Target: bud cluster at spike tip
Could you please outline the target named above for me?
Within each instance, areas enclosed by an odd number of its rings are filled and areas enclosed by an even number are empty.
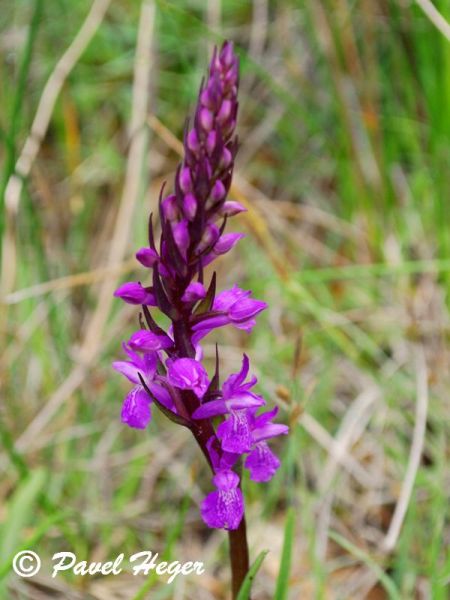
[[[266,303],[252,298],[252,293],[236,286],[218,293],[215,272],[206,283],[204,269],[218,257],[228,252],[244,236],[240,233],[224,233],[228,218],[246,210],[239,203],[227,200],[238,144],[234,134],[238,108],[239,65],[231,42],[225,42],[220,51],[214,51],[206,81],[201,86],[192,123],[187,125],[184,138],[184,158],[176,173],[173,192],[165,196],[162,189],[159,201],[160,239],[156,244],[153,215],[149,220],[149,246],[137,250],[136,259],[151,273],[141,282],[126,282],[116,290],[115,295],[128,303],[142,306],[139,328],[123,346],[128,359],[114,362],[112,366],[134,384],[122,406],[122,421],[133,428],[144,429],[151,419],[151,404],[155,404],[173,421],[190,428],[203,450],[214,473],[212,481],[215,488],[203,501],[200,512],[207,525],[214,528],[237,529],[244,514],[244,504],[239,475],[234,469],[241,457],[253,481],[264,482],[270,480],[281,463],[266,444],[268,439],[288,432],[287,426],[273,423],[277,410],[259,412],[266,401],[252,390],[257,382],[255,376],[248,379],[249,361],[245,355],[239,372],[228,376],[221,387],[219,380],[219,357],[217,351],[215,371],[211,378],[202,362],[203,354],[200,342],[214,329],[228,325],[250,332],[255,324],[257,315],[266,308]],[[171,324],[167,331],[158,326],[149,307],[156,307],[170,319]]]

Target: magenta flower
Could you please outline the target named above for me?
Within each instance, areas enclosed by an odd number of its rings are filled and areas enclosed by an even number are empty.
[[[241,372],[229,376],[223,385],[221,397],[215,400],[211,400],[197,408],[191,416],[195,419],[203,419],[226,414],[240,409],[255,408],[262,406],[265,402],[263,398],[249,391],[257,382],[256,378],[252,378],[249,382],[243,383],[249,371],[249,362],[248,357],[244,354]]]
[[[128,342],[129,347],[134,350],[140,352],[152,352],[158,350],[170,348],[173,344],[173,342],[166,334],[159,335],[147,330],[142,329],[134,333],[133,333]]]
[[[179,358],[181,359],[169,360],[166,362],[168,369],[167,378],[170,384],[182,390],[193,390],[198,397],[202,398],[208,387],[209,383],[208,376],[206,371],[202,364],[194,359],[188,358]]]
[[[239,477],[233,470],[224,470],[218,472],[213,478],[213,482],[217,489],[206,496],[201,505],[201,513],[205,522],[209,527],[216,528],[223,528],[229,530],[236,529],[241,521],[244,510],[244,504],[242,492],[239,487]]]
[[[143,287],[140,283],[134,282],[127,282],[120,286],[114,293],[115,296],[120,298],[129,304],[144,305],[156,306],[156,301],[154,296],[150,289]]]
[[[222,291],[216,296],[212,305],[212,310],[201,315],[201,317],[194,317],[194,323],[191,328],[195,333],[194,340],[199,341],[213,330],[220,327],[230,324],[249,333],[256,324],[255,317],[261,312],[267,308],[267,304],[262,301],[256,300],[250,297],[252,292],[242,290],[236,285],[231,289]]]

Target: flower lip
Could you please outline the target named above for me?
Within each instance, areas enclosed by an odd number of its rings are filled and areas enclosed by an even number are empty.
[[[121,418],[122,422],[134,428],[141,429],[145,429],[151,419],[150,399],[141,385],[136,386],[129,392],[124,401],[121,414]]]

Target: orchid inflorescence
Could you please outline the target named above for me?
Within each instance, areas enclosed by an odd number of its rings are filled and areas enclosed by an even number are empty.
[[[149,245],[136,252],[136,259],[153,273],[151,285],[129,282],[120,286],[114,294],[127,303],[141,305],[140,327],[123,346],[127,359],[112,364],[135,385],[124,400],[121,420],[132,428],[145,429],[151,418],[151,404],[155,403],[171,420],[190,428],[215,474],[212,480],[216,489],[207,495],[201,506],[202,517],[209,527],[233,530],[238,528],[244,513],[244,505],[238,472],[241,456],[252,480],[262,483],[270,480],[281,463],[266,444],[269,438],[287,433],[288,426],[272,423],[278,409],[257,413],[266,401],[252,390],[257,382],[256,376],[248,378],[250,360],[244,354],[241,370],[227,378],[220,388],[218,346],[214,374],[210,377],[203,363],[202,340],[214,329],[228,325],[250,332],[255,324],[255,317],[268,306],[237,286],[217,293],[215,272],[205,285],[205,267],[230,250],[244,234],[223,232],[228,218],[245,210],[241,204],[227,200],[237,149],[237,140],[234,134],[238,109],[237,94],[239,75],[238,61],[231,42],[225,42],[220,51],[214,50],[206,83],[201,86],[192,127],[187,126],[184,138],[184,159],[176,172],[174,193],[163,197],[163,189],[159,199],[160,241],[156,247],[152,214],[149,221]],[[149,307],[156,307],[170,319],[171,325],[165,332],[155,321]]]

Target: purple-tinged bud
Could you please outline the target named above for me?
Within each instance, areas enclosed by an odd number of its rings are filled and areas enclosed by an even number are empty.
[[[204,250],[214,245],[218,239],[220,235],[220,231],[218,227],[213,223],[208,223],[205,228],[203,235],[197,247],[197,254],[201,254]]]
[[[223,46],[220,53],[220,59],[223,65],[224,65],[228,68],[232,66],[232,65],[236,63],[236,59],[233,50],[233,46],[232,42],[227,42]]]
[[[225,123],[229,118],[231,114],[232,108],[232,102],[229,100],[225,99],[222,103],[221,107],[217,115],[217,121],[221,124]]]
[[[182,389],[192,389],[200,399],[207,390],[209,383],[207,373],[203,365],[194,359],[188,358],[181,358],[173,360],[169,359],[166,363],[168,368],[167,377],[170,383],[176,387]]]
[[[224,148],[222,152],[222,156],[221,156],[219,164],[220,168],[224,169],[227,168],[231,165],[233,159],[232,154],[228,148]]]
[[[236,126],[236,119],[232,119],[231,121],[223,125],[223,136],[226,137],[232,133]]]
[[[145,329],[141,329],[134,333],[133,333],[128,342],[128,346],[133,350],[140,352],[152,352],[163,349],[168,348],[173,345],[173,341],[166,335],[159,335]]]
[[[211,198],[212,198],[214,202],[218,202],[225,198],[226,194],[226,190],[224,185],[221,180],[217,180],[214,185],[211,191]]]
[[[213,152],[216,146],[217,140],[217,135],[216,131],[213,130],[209,132],[209,133],[206,140],[206,149],[208,154],[211,155]]]
[[[141,429],[145,429],[151,419],[150,398],[142,386],[138,385],[131,390],[126,397],[122,406],[121,417],[122,422],[134,428]]]
[[[173,229],[172,229],[175,242],[177,245],[183,257],[186,258],[187,254],[187,250],[189,246],[190,242],[188,227],[188,223],[186,219],[184,219],[173,226]]]
[[[153,249],[146,247],[142,247],[135,255],[138,261],[145,267],[152,268],[156,262],[157,263],[159,259],[159,255]]]
[[[222,235],[216,243],[213,249],[213,252],[218,255],[226,253],[234,247],[239,240],[246,236],[242,233],[227,233]]]
[[[192,191],[192,179],[190,169],[187,167],[183,167],[180,172],[179,177],[179,184],[181,189],[185,194]]]
[[[208,82],[208,86],[202,91],[200,99],[202,105],[214,113],[216,111],[220,102],[223,92],[222,85],[220,79],[216,76]]]
[[[162,210],[165,218],[169,221],[175,221],[179,216],[179,211],[176,200],[176,196],[172,194],[166,197],[162,202]]]
[[[230,217],[238,214],[242,212],[246,212],[248,210],[239,203],[235,201],[227,201],[219,208],[219,214],[222,216],[226,216]]]
[[[213,126],[213,116],[211,112],[209,110],[205,109],[201,109],[200,112],[199,118],[201,127],[202,127],[205,132],[210,132]]]
[[[206,294],[206,290],[203,284],[199,282],[191,282],[187,287],[181,299],[185,302],[194,302],[205,298]]]
[[[201,147],[199,139],[197,133],[195,129],[191,129],[193,130],[190,130],[187,136],[187,145],[190,151],[191,150],[195,155],[199,152]]]
[[[189,193],[183,199],[183,211],[186,218],[191,221],[193,220],[197,212],[198,204],[197,200],[194,195]]]
[[[146,290],[139,282],[127,282],[122,285],[114,292],[114,296],[120,298],[127,303],[131,304],[140,305],[144,304],[154,306],[156,305],[156,301],[154,295]]]

